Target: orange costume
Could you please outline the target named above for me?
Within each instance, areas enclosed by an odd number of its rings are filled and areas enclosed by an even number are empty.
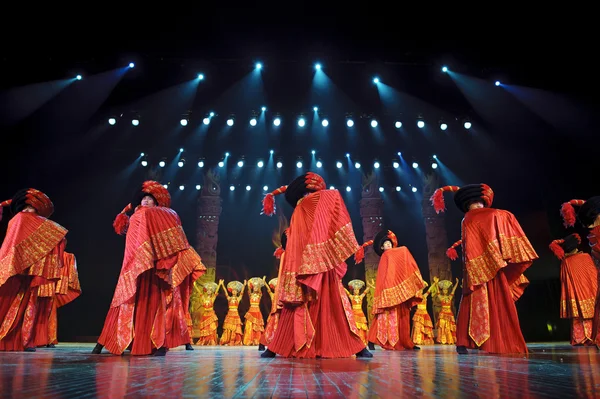
[[[4,206],[9,206],[14,216],[9,222],[5,238],[0,251],[0,351],[35,351],[35,347],[49,344],[50,318],[57,287],[63,273],[63,254],[66,242],[65,237],[68,231],[58,224],[48,219],[54,211],[54,207],[50,199],[43,193],[34,189],[24,189],[16,193],[13,199],[0,203],[0,218]]]
[[[490,353],[527,353],[527,347],[521,331],[515,303],[529,281],[522,274],[538,257],[514,215],[508,211],[491,208],[494,194],[491,188],[484,184],[474,184],[462,187],[448,186],[436,190],[431,199],[436,212],[442,212],[445,208],[443,193],[448,191],[455,192],[454,199],[456,206],[466,214],[462,222],[463,270],[463,294],[457,317],[457,353],[462,354],[467,353],[467,348],[484,350]]]
[[[591,248],[591,256],[598,270],[600,270],[600,196],[590,197],[587,201],[579,200],[572,200],[563,204],[561,210],[562,215],[565,227],[572,227],[575,223],[577,217],[583,226],[590,229],[587,237]],[[600,290],[597,290],[592,329],[592,340],[600,350]],[[575,215],[574,205],[580,207],[579,211]],[[600,279],[595,283],[600,287]],[[599,271],[598,276],[600,278],[600,273]]]
[[[197,345],[206,346],[218,345],[217,326],[218,328],[218,318],[215,313],[214,308],[214,302],[217,296],[220,285],[213,282],[209,282],[204,284],[203,288],[204,292],[202,299],[203,312],[199,327],[200,331],[200,337],[196,343]]]
[[[65,251],[63,254],[63,266],[61,279],[56,283],[56,294],[54,298],[52,309],[49,322],[48,342],[48,346],[52,346],[58,343],[57,334],[58,326],[57,309],[71,302],[81,294],[81,288],[78,275],[76,260],[74,254]]]
[[[435,283],[438,287],[437,294],[440,300],[441,308],[436,324],[437,335],[436,342],[442,344],[452,345],[456,344],[456,323],[454,313],[452,309],[452,305],[455,291],[458,285],[458,279],[453,288],[452,282],[448,280],[443,280]]]
[[[129,205],[116,218],[114,224],[115,231],[119,234],[126,234],[126,240],[123,264],[112,301],[98,343],[92,353],[99,354],[104,347],[112,353],[120,356],[130,346],[132,355],[149,355],[165,356],[167,350],[185,344],[187,349],[191,349],[189,301],[194,281],[205,273],[206,269],[196,251],[191,247],[183,230],[180,219],[176,212],[170,208],[171,198],[167,190],[160,183],[153,181],[146,181]],[[130,219],[126,213],[135,210]]]
[[[430,316],[427,310],[427,297],[429,294],[429,289],[423,296],[422,302],[418,303],[416,307],[417,308],[413,316],[412,321],[413,321],[411,338],[414,344],[419,345],[430,345],[434,343],[433,334],[433,324]]]
[[[374,318],[370,327],[368,340],[388,350],[421,349],[414,344],[411,338],[410,323],[410,309],[422,301],[422,289],[426,286],[416,262],[407,247],[399,247],[396,235],[389,230],[381,230],[374,239],[365,243],[355,258],[357,263],[361,261],[364,256],[364,247],[372,244],[375,252],[381,257],[378,267],[372,311]]]
[[[354,318],[361,338],[365,345],[368,345],[368,321],[363,311],[363,301],[366,294],[366,289],[361,295],[360,291],[366,284],[361,280],[352,280],[348,283],[348,287],[353,291],[351,292],[346,289],[346,292],[351,301]]]
[[[245,315],[245,322],[243,339],[242,341],[244,346],[250,346],[259,345],[261,336],[264,331],[264,321],[262,313],[260,309],[260,304],[262,297],[262,289],[265,285],[264,277],[262,279],[255,277],[249,280],[248,285],[249,289],[248,292],[250,304],[250,308]]]
[[[353,315],[352,307],[341,282],[347,268],[345,260],[359,249],[349,215],[341,196],[337,190],[327,190],[323,177],[310,172],[295,179],[290,185],[282,187],[267,195],[263,201],[263,213],[271,215],[275,212],[274,195],[285,193],[286,200],[294,209],[290,224],[285,255],[279,271],[279,279],[276,292],[281,309],[278,326],[268,348],[261,356],[266,357],[282,356],[300,358],[342,358],[354,355],[371,357],[362,340]]]
[[[561,284],[560,318],[568,318],[572,319],[571,344],[576,345],[593,344],[592,335],[592,327],[596,297],[598,289],[598,272],[594,263],[589,254],[578,252],[578,247],[581,242],[580,237],[576,234],[572,234],[562,239],[553,241],[550,245],[550,249],[561,262],[561,270],[560,274]]]
[[[223,286],[221,280],[221,284],[228,302],[228,312],[224,321],[222,335],[220,339],[220,345],[231,346],[238,346],[242,345],[242,340],[243,336],[242,329],[242,323],[239,314],[238,308],[242,298],[246,285],[246,280],[243,285],[240,281],[232,281],[227,284],[227,290]],[[227,291],[233,293],[230,296]]]

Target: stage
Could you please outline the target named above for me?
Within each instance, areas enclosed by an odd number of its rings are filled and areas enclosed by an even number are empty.
[[[600,390],[600,352],[594,347],[572,347],[566,343],[530,344],[530,356],[494,356],[475,352],[459,357],[452,346],[424,346],[421,351],[392,352],[376,349],[372,359],[338,359],[298,360],[278,358],[261,360],[256,347],[195,347],[195,351],[185,351],[183,347],[172,350],[164,357],[150,357],[114,356],[109,354],[91,355],[93,344],[61,343],[55,349],[39,348],[36,353],[0,352],[0,391],[3,398],[112,398],[135,397],[245,398],[294,397],[303,398],[336,397],[344,398],[365,397],[397,398],[402,397],[486,397],[534,398],[545,397],[594,397]]]

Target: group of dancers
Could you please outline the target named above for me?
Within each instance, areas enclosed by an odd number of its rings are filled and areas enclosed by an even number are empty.
[[[310,171],[265,196],[262,213],[269,216],[276,212],[276,196],[283,195],[293,211],[289,227],[282,235],[282,246],[275,252],[279,260],[278,276],[266,283],[266,278],[204,284],[198,345],[260,345],[261,357],[325,358],[372,357],[373,343],[386,350],[420,349],[416,344],[453,344],[460,355],[472,348],[492,353],[528,353],[515,306],[529,282],[523,274],[538,256],[513,214],[492,207],[494,192],[485,184],[440,187],[432,196],[432,205],[438,213],[445,211],[444,193],[453,191],[455,204],[464,214],[461,239],[446,251],[450,259],[458,259],[457,247],[462,247],[462,297],[456,319],[452,308],[454,293],[459,283],[435,278],[427,285],[413,256],[392,231],[384,229],[363,245],[358,244],[345,203],[337,190],[326,189],[324,178]],[[190,246],[167,189],[156,181],[146,181],[112,224],[117,233],[126,236],[123,264],[106,319],[93,354],[106,350],[115,355],[123,354],[164,356],[170,348],[184,345],[192,350],[190,298],[196,280],[207,271],[197,252]],[[66,229],[49,219],[55,209],[51,200],[39,190],[25,188],[0,205],[0,215],[5,206],[13,213],[0,252],[0,351],[30,351],[56,343],[56,309],[75,299],[81,293],[74,256],[66,251]],[[577,219],[588,229],[592,255],[578,251],[582,239],[574,233],[551,243],[550,248],[561,261],[561,317],[572,319],[571,344],[600,346],[600,301],[598,297],[598,266],[600,262],[600,196],[584,201],[575,199],[562,205],[561,212],[566,227],[573,227]],[[359,264],[364,258],[365,248],[371,245],[380,258],[375,281],[352,280],[346,289],[342,283],[350,256]],[[229,307],[220,338],[216,337],[218,319],[212,307],[220,289],[225,293]],[[265,286],[271,297],[271,308],[265,325],[259,306]],[[251,305],[243,325],[237,309],[247,287]],[[435,317],[436,338],[426,301],[431,293],[441,306]],[[369,324],[362,308],[366,290],[373,290],[372,319]],[[411,332],[410,311],[416,306]]]

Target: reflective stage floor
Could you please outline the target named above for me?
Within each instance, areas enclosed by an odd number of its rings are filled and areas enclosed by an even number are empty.
[[[572,347],[566,343],[530,344],[530,356],[500,356],[475,353],[459,357],[451,346],[424,346],[421,351],[392,352],[376,349],[372,359],[330,359],[298,360],[278,358],[261,360],[256,347],[195,347],[195,351],[185,351],[183,347],[172,350],[164,357],[113,356],[109,354],[91,355],[92,344],[61,343],[54,349],[39,348],[36,353],[0,352],[0,397],[12,398],[120,398],[151,397],[174,398],[182,397],[199,398],[318,398],[322,397],[361,398],[439,397],[446,398],[476,397],[485,398],[595,397],[600,395],[600,352],[594,347]]]

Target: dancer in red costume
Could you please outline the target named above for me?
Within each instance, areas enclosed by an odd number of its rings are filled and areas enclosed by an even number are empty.
[[[582,239],[576,234],[571,234],[563,239],[551,241],[550,248],[555,255],[561,262],[561,270],[560,274],[561,290],[560,317],[572,319],[571,338],[571,345],[584,345],[593,344],[592,333],[592,328],[596,298],[598,290],[598,272],[594,263],[589,254],[577,251]]]
[[[81,295],[81,288],[78,275],[76,260],[74,254],[65,251],[63,254],[63,261],[62,274],[60,279],[56,285],[56,294],[53,301],[52,309],[49,320],[49,327],[47,347],[54,347],[58,342],[57,338],[58,324],[57,309],[71,302]]]
[[[457,353],[462,354],[468,353],[467,348],[483,350],[490,353],[527,353],[527,347],[521,331],[512,286],[516,282],[526,282],[521,275],[538,257],[514,215],[507,211],[491,208],[494,196],[492,189],[485,184],[473,184],[462,187],[448,186],[437,189],[431,199],[437,213],[445,211],[444,192],[455,192],[454,199],[456,206],[466,214],[462,222],[463,268],[463,294],[457,318]]]
[[[119,234],[127,233],[123,264],[117,285],[102,333],[92,353],[99,354],[104,347],[113,354],[120,355],[130,346],[132,355],[149,355],[164,356],[168,348],[186,345],[186,349],[192,349],[189,328],[189,300],[194,281],[205,273],[206,269],[197,253],[189,244],[177,213],[170,208],[171,198],[168,192],[160,183],[153,181],[146,181],[129,205],[116,218],[114,224],[115,231]],[[126,213],[131,210],[135,211],[130,220]]]
[[[286,201],[295,208],[291,219],[284,260],[281,265],[277,290],[278,302],[282,307],[277,328],[268,348],[260,357],[273,357],[277,354],[284,357],[307,358],[340,358],[354,356],[361,357],[373,357],[362,342],[353,315],[352,308],[341,281],[347,270],[346,260],[359,249],[349,215],[338,190],[327,190],[323,178],[315,173],[309,172],[297,178],[287,186],[282,187],[267,195],[263,201],[263,212],[268,215],[275,214],[274,195],[285,193]]]
[[[561,208],[561,213],[565,227],[573,227],[577,218],[580,220],[581,224],[590,230],[587,237],[591,250],[591,255],[598,269],[600,269],[600,196],[590,197],[587,201],[579,200],[572,200],[563,204]],[[597,294],[592,330],[592,339],[599,350],[600,348],[600,289]],[[579,206],[580,208],[576,215],[573,206]],[[598,287],[600,287],[600,280],[597,281]],[[600,272],[598,276],[600,279]]]
[[[270,280],[267,286],[271,299],[271,310],[266,323],[265,329],[261,337],[259,347],[259,351],[264,351],[266,346],[271,342],[273,338],[278,325],[281,308],[281,306],[278,300],[277,289],[278,284],[281,273],[281,264],[283,263],[285,256],[285,251],[287,240],[287,228],[281,235],[281,245],[274,253],[275,257],[280,260],[278,275],[278,277]]]
[[[9,222],[7,232],[0,251],[0,351],[35,351],[36,347],[49,344],[49,323],[57,284],[63,273],[63,254],[66,243],[67,229],[48,219],[54,211],[53,202],[43,193],[34,189],[24,189],[16,193],[13,199],[0,203],[0,218],[4,207],[9,206],[14,216]]]
[[[399,247],[396,235],[391,230],[382,230],[371,241],[365,242],[355,256],[355,262],[360,263],[364,258],[364,248],[369,245],[373,245],[375,252],[381,257],[378,267],[372,311],[374,315],[369,331],[368,340],[387,350],[421,349],[412,342],[410,327],[410,312],[411,308],[422,301],[422,289],[426,287],[417,264],[407,247]]]

